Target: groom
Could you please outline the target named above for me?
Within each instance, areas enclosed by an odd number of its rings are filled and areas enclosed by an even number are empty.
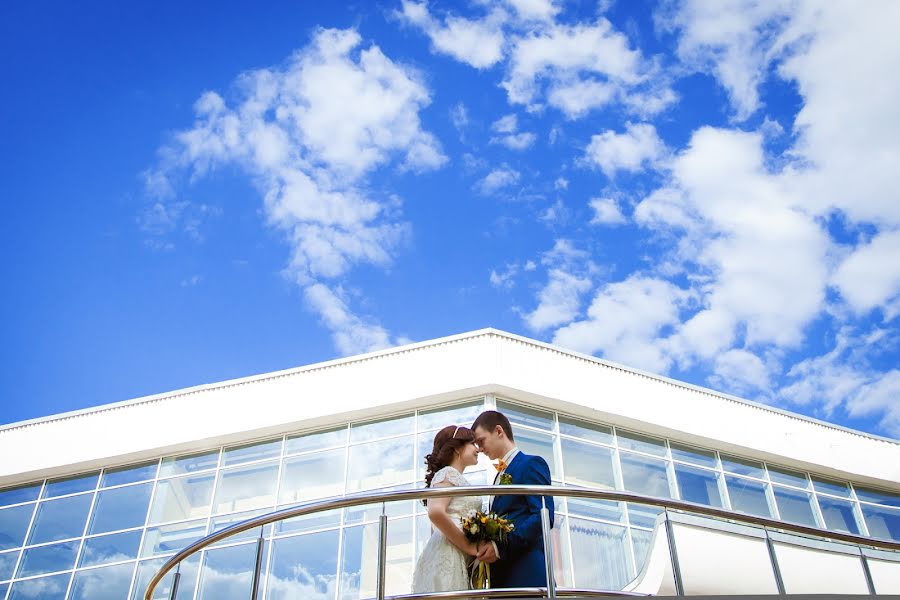
[[[494,497],[490,510],[511,520],[515,527],[504,544],[484,544],[479,548],[478,559],[492,564],[492,587],[547,587],[541,519],[541,496],[504,495]],[[551,485],[550,471],[546,461],[541,457],[523,453],[517,448],[510,423],[506,416],[496,411],[484,411],[474,422],[472,428],[478,448],[492,460],[499,460],[497,465],[498,472],[494,483],[497,484],[505,472],[513,485]],[[553,497],[546,496],[546,505],[549,511],[551,526],[554,518]]]

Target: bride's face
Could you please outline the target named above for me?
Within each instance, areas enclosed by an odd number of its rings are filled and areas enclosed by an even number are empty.
[[[472,466],[478,463],[478,448],[474,441],[468,443],[459,449],[461,460],[464,466]]]

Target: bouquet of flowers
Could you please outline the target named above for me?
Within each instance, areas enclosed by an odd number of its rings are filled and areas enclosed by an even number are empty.
[[[508,519],[495,513],[486,513],[482,511],[472,511],[460,520],[462,529],[467,539],[477,544],[481,542],[505,542],[509,534],[514,528],[514,524]],[[473,589],[485,589],[490,588],[490,564],[475,560],[471,565],[470,581]]]

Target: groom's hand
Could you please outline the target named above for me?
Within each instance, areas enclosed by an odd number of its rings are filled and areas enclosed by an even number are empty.
[[[477,557],[479,561],[490,564],[496,562],[498,558],[494,545],[488,542],[483,542],[479,547]]]

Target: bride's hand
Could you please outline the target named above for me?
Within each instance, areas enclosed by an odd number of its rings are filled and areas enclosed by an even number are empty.
[[[473,557],[478,555],[479,549],[477,543],[471,542],[473,543],[469,543],[466,549],[466,554]]]

